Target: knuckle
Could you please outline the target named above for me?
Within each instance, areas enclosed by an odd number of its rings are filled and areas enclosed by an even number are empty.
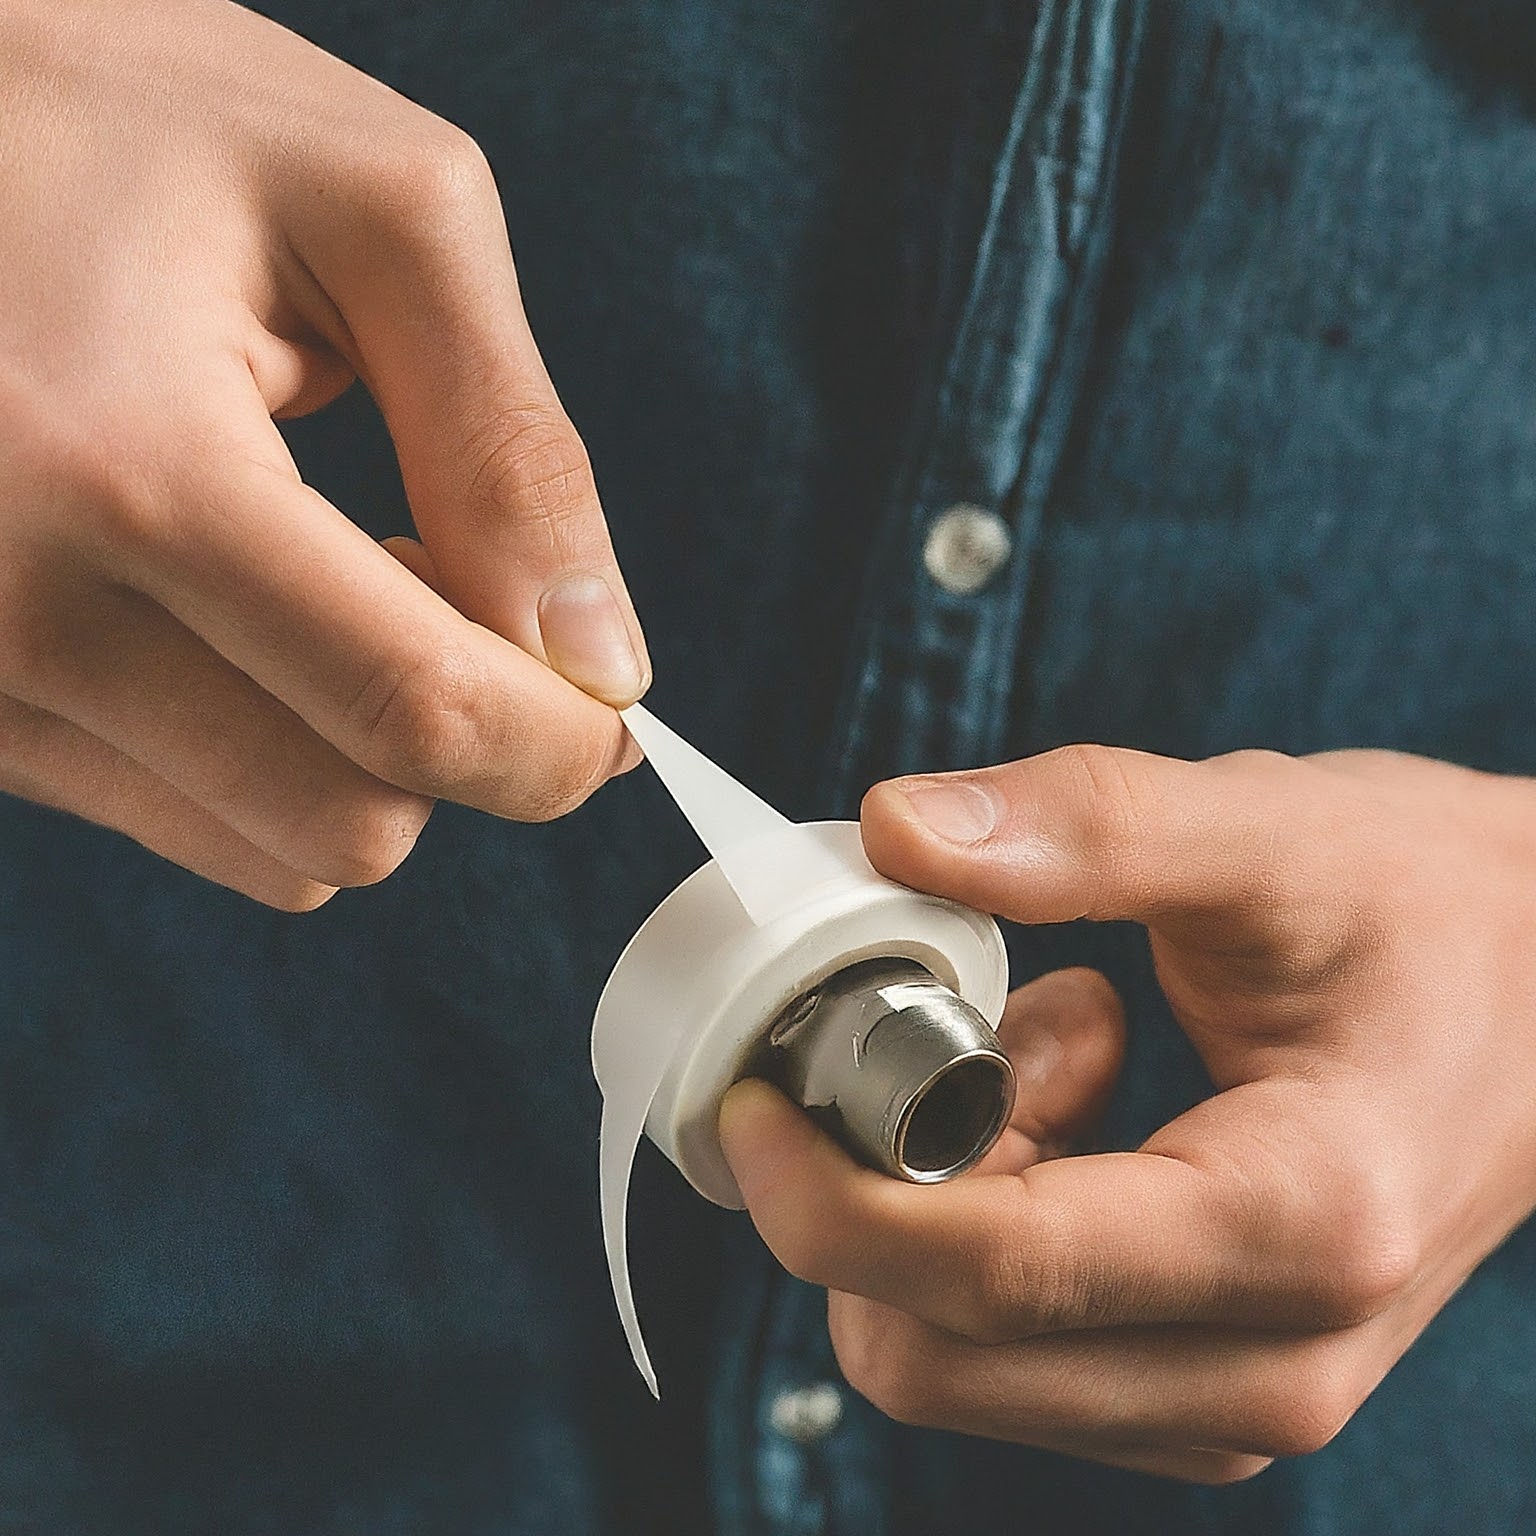
[[[900,1360],[887,1361],[867,1384],[854,1388],[883,1415],[894,1422],[915,1427],[929,1427],[934,1419],[930,1396],[924,1384],[915,1373],[904,1368]]]
[[[806,1283],[827,1288],[835,1288],[838,1278],[835,1256],[830,1241],[811,1223],[800,1221],[774,1234],[772,1246],[776,1257],[787,1272]]]
[[[828,1333],[839,1368],[848,1384],[863,1395],[861,1383],[866,1380],[872,1367],[873,1357],[878,1354],[877,1328],[873,1324],[869,1308],[860,1297],[833,1292],[828,1298]]]
[[[922,1369],[909,1346],[891,1327],[876,1324],[865,1309],[843,1309],[832,1313],[831,1335],[838,1366],[849,1386],[885,1416],[899,1423],[917,1426],[932,1423],[934,1404],[929,1374]]]
[[[1248,1451],[1270,1457],[1292,1457],[1308,1455],[1326,1446],[1337,1436],[1358,1407],[1362,1396],[1355,1389],[1351,1373],[1338,1350],[1313,1349],[1309,1358],[1288,1358],[1283,1376],[1263,1386],[1242,1417]]]
[[[1332,1209],[1322,1226],[1312,1272],[1318,1277],[1311,1298],[1319,1325],[1346,1328],[1377,1316],[1393,1304],[1415,1283],[1421,1264],[1420,1242],[1406,1207],[1389,1177],[1370,1167],[1362,1167],[1336,1181]]]
[[[414,115],[409,130],[388,140],[376,154],[366,186],[374,201],[378,222],[397,239],[438,242],[458,222],[478,219],[494,209],[499,219],[499,202],[494,176],[486,156],[473,136],[443,119],[426,113]]]
[[[61,480],[83,512],[83,526],[102,546],[124,560],[164,547],[171,540],[174,523],[173,500],[163,473],[143,447],[125,442],[125,434],[104,430],[94,437],[80,436],[58,444],[57,468]]]
[[[1331,1327],[1350,1327],[1378,1316],[1400,1298],[1414,1279],[1418,1266],[1410,1243],[1385,1236],[1375,1239],[1363,1235],[1341,1242],[1331,1261],[1331,1271],[1319,1295],[1321,1325]]]
[[[412,851],[430,811],[430,803],[416,796],[390,791],[361,797],[357,802],[329,818],[325,866],[320,872],[328,884],[348,888],[376,884],[392,874]]]
[[[478,207],[497,200],[494,174],[482,147],[469,133],[442,119],[433,119],[431,134],[423,136],[423,161],[420,177],[428,198],[451,208],[467,206]]]
[[[1137,755],[1115,748],[1089,743],[1068,745],[1047,755],[1065,783],[1067,799],[1078,811],[1075,836],[1093,863],[1107,875],[1113,871],[1123,875],[1141,843],[1142,830],[1157,810],[1151,788],[1135,765]]]
[[[1315,1330],[1342,1330],[1366,1322],[1397,1302],[1416,1283],[1423,1260],[1422,1238],[1399,1178],[1384,1162],[1340,1154],[1337,1149],[1319,1145],[1291,1160],[1265,1162],[1275,1148],[1251,1148],[1256,1155],[1227,1164],[1233,1188],[1242,1190],[1237,1219],[1238,1239],[1262,1259],[1266,1291],[1282,1302],[1290,1325]]]
[[[588,452],[573,425],[562,413],[552,407],[532,406],[495,412],[472,433],[465,447],[470,466],[469,491],[470,503],[498,519],[511,504],[518,507],[518,522],[525,527],[546,527],[554,537],[562,524],[589,510],[596,501],[595,483]]]
[[[1102,970],[1087,966],[1073,966],[1059,971],[1047,974],[1058,986],[1071,989],[1075,1009],[1094,1017],[1107,1018],[1121,1027],[1124,1022],[1124,1003],[1115,985]]]
[[[1240,748],[1209,760],[1212,766],[1221,767],[1247,780],[1259,777],[1296,780],[1304,771],[1298,759],[1280,751],[1268,748]]]
[[[584,732],[574,742],[562,733],[563,750],[558,757],[547,755],[541,760],[538,772],[526,778],[520,792],[520,802],[515,812],[519,820],[535,823],[557,819],[582,805],[612,774],[614,761],[609,739],[599,731]]]
[[[432,796],[467,779],[474,770],[485,731],[480,700],[484,693],[478,668],[468,657],[443,651],[429,655],[393,660],[375,669],[351,706],[350,717],[360,743],[358,759],[364,767],[392,784]]]
[[[1128,754],[1119,749],[1092,743],[1077,743],[1058,748],[1052,755],[1060,769],[1098,813],[1094,825],[1109,834],[1128,829],[1134,824],[1137,803],[1141,796],[1128,771]]]
[[[6,492],[52,520],[58,532],[86,549],[91,559],[135,554],[164,542],[175,527],[177,462],[162,419],[171,414],[179,420],[188,413],[162,399],[160,416],[139,397],[115,398],[98,377],[65,398],[58,391],[0,382],[0,440],[5,447]]]
[[[535,824],[559,819],[582,805],[607,778],[606,770],[601,768],[594,771],[582,768],[577,770],[567,769],[561,776],[548,778],[530,787],[524,806],[518,811],[518,819]]]
[[[1254,1442],[1267,1456],[1294,1457],[1308,1455],[1320,1450],[1333,1440],[1350,1417],[1351,1409],[1343,1405],[1341,1397],[1332,1392],[1319,1392],[1293,1387],[1270,1401],[1259,1406],[1254,1415]]]

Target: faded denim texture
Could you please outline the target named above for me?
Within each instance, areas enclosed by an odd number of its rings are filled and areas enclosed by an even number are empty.
[[[533,325],[588,447],[657,662],[656,710],[792,815],[846,813],[871,778],[1098,740],[1193,756],[1241,747],[1393,746],[1504,771],[1536,773],[1536,12],[1522,0],[951,0],[599,0],[554,7],[513,0],[285,0],[260,7],[473,131],[498,169]],[[1536,1229],[1528,1225],[1479,1271],[1332,1447],[1231,1490],[1196,1490],[1009,1447],[895,1428],[857,1404],[821,1445],[794,1447],[768,1423],[773,1392],[832,1371],[819,1296],[776,1275],[743,1221],[706,1208],[649,1149],[637,1174],[637,1282],[667,1397],[650,1405],[612,1318],[596,1222],[596,1109],[585,1034],[605,972],[635,925],[700,854],[644,769],[560,824],[531,829],[444,807],[398,877],[302,918],[264,912],[98,831],[11,801],[0,805],[0,1531],[34,1536],[990,1536],[1199,1533],[1252,1536],[1525,1536],[1536,1527]],[[1133,1047],[1106,1135],[1128,1145],[1203,1091],[1133,930],[1068,928],[1010,935],[1017,979],[1083,959],[1104,967],[1129,999]],[[387,440],[358,396],[289,433],[309,477],[376,534],[408,526]],[[956,500],[995,508],[1015,535],[1008,571],[974,598],[937,592],[918,558],[927,521]]]

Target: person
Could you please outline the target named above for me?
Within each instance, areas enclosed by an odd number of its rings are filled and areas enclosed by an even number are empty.
[[[799,7],[702,0],[583,6],[114,0],[7,0],[0,8],[0,788],[2,1514],[26,1533],[618,1533],[1527,1532],[1536,1518],[1536,1029],[1536,738],[1532,738],[1536,21],[1516,0],[1261,4],[1256,0],[996,0]],[[861,1171],[764,1084],[732,1090],[721,1131],[756,1227],[700,1203],[653,1153],[637,1171],[635,1270],[667,1397],[654,1409],[629,1367],[600,1261],[586,1024],[619,946],[699,854],[614,713],[655,677],[655,708],[791,815],[862,811],[867,850],[889,876],[1007,917],[1016,987],[1002,1029],[1023,1083],[1015,1121],[987,1170],[932,1190]]]

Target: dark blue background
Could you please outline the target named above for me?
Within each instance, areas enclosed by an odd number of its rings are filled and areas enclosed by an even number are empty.
[[[1193,0],[1154,6],[1088,114],[1124,106],[1090,263],[1056,252],[1081,346],[1081,376],[1047,380],[1047,484],[1001,502],[1019,532],[1011,579],[969,608],[935,609],[909,535],[923,525],[912,465],[938,442],[946,495],[967,500],[1022,441],[981,464],[972,437],[1020,401],[983,401],[965,422],[934,425],[942,365],[973,290],[1005,339],[1023,301],[1005,269],[976,291],[973,269],[1029,53],[1035,9],[996,1],[593,0],[578,7],[476,0],[295,0],[262,8],[476,133],[499,172],[533,325],[589,448],[657,664],[657,711],[793,815],[833,814],[875,773],[941,763],[951,692],[932,661],[975,615],[1000,615],[1018,646],[984,737],[1008,754],[1089,738],[1191,755],[1244,746],[1392,745],[1509,771],[1536,770],[1536,343],[1536,22],[1523,2]],[[652,1153],[640,1165],[638,1282],[669,1397],[655,1410],[631,1371],[612,1314],[595,1226],[595,1111],[585,1033],[607,967],[642,915],[699,857],[683,824],[643,770],[558,826],[523,828],[443,807],[398,877],[295,919],[210,888],[110,835],[10,801],[0,821],[0,1529],[44,1536],[471,1536],[703,1530],[710,1501],[725,1532],[827,1531],[1512,1533],[1536,1526],[1536,1240],[1527,1229],[1480,1272],[1333,1448],[1234,1491],[1189,1490],[1017,1450],[894,1431],[857,1412],[810,1471],[761,1428],[764,1384],[824,1361],[817,1300],[780,1285],[737,1221],[706,1209]],[[1131,999],[1134,1049],[1109,1134],[1128,1142],[1200,1089],[1131,931],[1015,936],[1019,975],[1086,954],[1106,966]],[[289,434],[308,476],[375,533],[409,526],[386,439],[358,395]],[[848,740],[847,688],[878,653],[881,705]]]

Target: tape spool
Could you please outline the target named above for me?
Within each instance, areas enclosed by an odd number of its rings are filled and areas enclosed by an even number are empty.
[[[792,1001],[851,964],[874,959],[907,959],[927,969],[995,1027],[1001,1016],[1007,985],[1006,953],[993,919],[957,904],[902,887],[882,877],[868,864],[856,822],[790,823],[636,707],[625,716],[674,796],[716,855],[661,903],[622,953],[601,996],[593,1024],[591,1060],[603,1097],[600,1158],[603,1229],[615,1299],[635,1361],[653,1394],[660,1395],[639,1323],[627,1263],[627,1201],[632,1167],[641,1134],[648,1134],[701,1195],[723,1206],[739,1209],[742,1199],[720,1148],[716,1124],[723,1093],[741,1076],[775,1020]]]

